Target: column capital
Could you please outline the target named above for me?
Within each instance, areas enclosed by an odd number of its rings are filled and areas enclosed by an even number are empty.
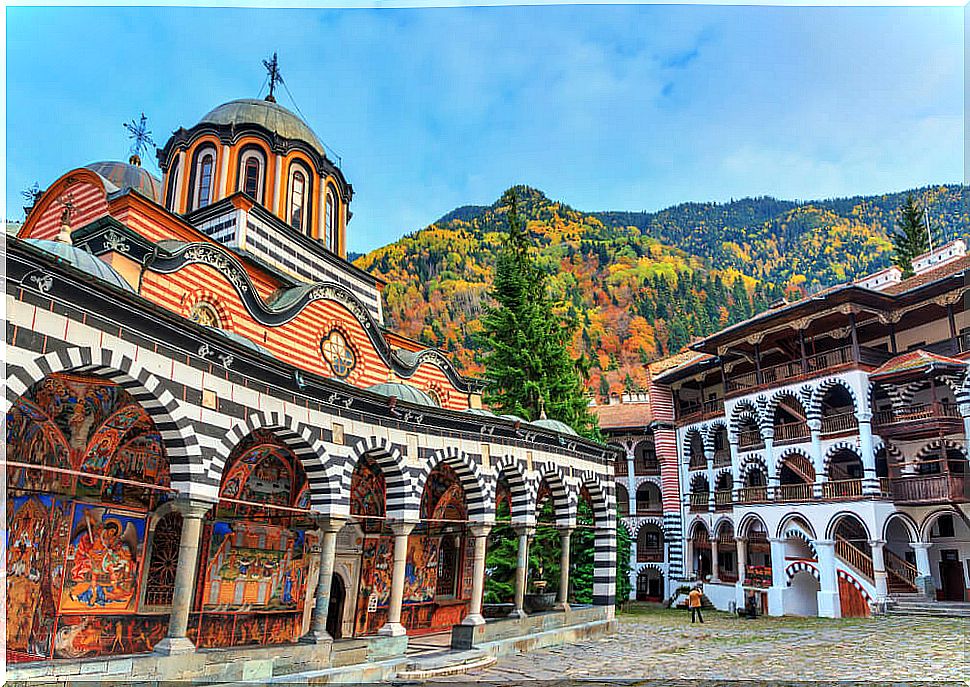
[[[877,539],[867,541],[869,546],[874,548],[883,546],[887,543],[885,540]]]
[[[933,544],[932,542],[912,542],[908,545],[915,550],[920,549],[928,550]]]
[[[577,529],[577,525],[556,525],[555,529],[562,535],[570,535]]]
[[[348,523],[349,518],[344,516],[326,515],[316,514],[313,519],[317,526],[323,533],[334,532],[338,532]]]
[[[836,542],[832,539],[818,539],[820,540],[815,540],[814,544],[818,547],[819,546],[830,547],[834,547]]]
[[[747,537],[738,537],[736,536],[734,540],[738,544],[745,544],[749,541]]]
[[[786,543],[786,538],[782,537],[768,537],[767,539],[770,544],[782,544]]]
[[[180,496],[170,502],[172,506],[183,518],[194,519],[202,519],[215,505],[215,503],[201,500],[201,499]]]
[[[867,411],[862,412],[855,413],[859,423],[870,423],[872,418],[872,413]]]
[[[517,524],[513,523],[512,527],[516,533],[520,537],[524,535],[530,537],[530,538],[534,536],[536,531],[536,526],[533,524]]]
[[[473,538],[483,538],[488,536],[494,525],[494,523],[473,522],[468,524],[468,529]]]
[[[387,523],[395,536],[406,536],[410,534],[417,525],[418,523],[414,521],[396,520],[388,520]]]

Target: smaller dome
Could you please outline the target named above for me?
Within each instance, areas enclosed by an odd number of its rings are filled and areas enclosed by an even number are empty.
[[[485,409],[475,408],[467,408],[464,412],[475,415],[487,416],[492,417],[497,417],[494,413]]]
[[[518,416],[510,414],[499,415],[500,418],[515,422],[523,423],[523,424],[528,422],[526,420]]]
[[[247,337],[237,333],[217,327],[213,327],[205,325],[206,328],[216,332],[232,340],[249,349],[271,356],[273,355],[269,350],[253,341]]]
[[[564,434],[578,436],[576,431],[566,424],[560,421],[552,419],[539,419],[530,424]]]
[[[86,168],[98,174],[109,181],[120,190],[134,189],[142,195],[160,205],[163,200],[162,181],[143,168],[138,166],[117,161],[101,161],[88,164]]]
[[[418,405],[437,407],[438,405],[427,393],[409,384],[388,382],[375,385],[368,387],[370,391],[389,397],[395,397],[402,401]]]
[[[98,278],[116,287],[133,293],[134,289],[120,274],[104,261],[90,253],[67,243],[56,241],[37,239],[25,239],[25,242],[53,255],[85,273]]]

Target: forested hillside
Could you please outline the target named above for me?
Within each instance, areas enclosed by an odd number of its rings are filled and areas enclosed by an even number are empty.
[[[745,199],[727,203],[686,203],[655,213],[605,212],[586,213],[549,199],[538,190],[519,186],[520,208],[556,296],[564,302],[564,316],[576,318],[580,325],[574,345],[590,362],[590,389],[601,393],[639,387],[645,383],[643,363],[677,351],[693,339],[752,315],[783,297],[793,300],[827,285],[853,279],[889,264],[890,244],[886,236],[907,193],[797,203],[769,198]],[[493,260],[505,229],[505,207],[465,206],[454,210],[430,226],[355,260],[357,265],[389,281],[384,293],[389,325],[404,334],[448,351],[468,375],[481,373],[475,337],[491,277]],[[970,234],[970,187],[955,185],[918,189],[911,192],[926,205],[936,241]]]

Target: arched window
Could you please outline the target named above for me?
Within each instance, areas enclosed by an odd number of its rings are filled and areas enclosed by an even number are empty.
[[[325,222],[324,231],[324,242],[326,247],[332,251],[336,251],[336,204],[334,194],[332,188],[328,188],[326,195]]]
[[[179,158],[176,156],[172,162],[168,172],[168,180],[166,194],[166,208],[171,211],[174,211],[176,202],[175,193],[179,171]]]
[[[238,180],[238,190],[242,191],[263,205],[265,157],[259,148],[251,146],[244,149],[239,161]]]
[[[175,585],[175,574],[177,566],[183,517],[178,512],[170,512],[159,520],[154,531],[146,581],[145,604],[151,606],[170,606],[174,595]]]
[[[293,164],[291,168],[289,185],[288,208],[288,216],[290,225],[295,229],[310,235],[310,201],[312,190],[309,173],[302,164]]]
[[[213,201],[213,175],[215,163],[215,150],[209,146],[196,151],[194,158],[194,166],[192,172],[192,193],[189,199],[190,211],[206,207]]]

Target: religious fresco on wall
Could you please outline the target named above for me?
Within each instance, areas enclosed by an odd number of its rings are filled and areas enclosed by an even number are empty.
[[[149,512],[170,497],[170,477],[161,437],[148,413],[122,387],[101,378],[70,374],[52,374],[34,385],[13,404],[6,417],[7,464],[7,626],[8,660],[17,661],[150,651],[157,623],[154,616],[136,616]]]
[[[420,507],[420,516],[423,521],[458,520],[466,520],[466,509],[464,493],[458,477],[452,468],[445,464],[439,464],[428,476],[422,495]]]
[[[85,504],[77,504],[74,509],[71,532],[60,601],[60,612],[113,613],[133,611],[135,607],[146,524],[146,515],[121,510]]]
[[[319,538],[309,514],[310,498],[309,484],[300,461],[292,451],[268,430],[256,430],[241,442],[230,456],[221,482],[219,505],[207,518],[204,534],[194,618],[190,628],[199,646],[214,647],[286,643],[298,640],[304,628],[310,584],[319,566]]]
[[[386,617],[386,609],[389,602],[393,567],[393,536],[381,536],[379,537],[369,537],[364,540],[362,551],[361,575],[355,621],[355,634],[362,635],[374,632],[383,624]]]
[[[475,543],[472,537],[465,538],[465,549],[463,561],[463,567],[459,591],[459,596],[464,599],[470,599],[471,595],[474,576],[474,555]]]
[[[103,379],[75,375],[53,374],[36,384],[14,403],[7,415],[8,489],[65,494],[79,498],[146,509],[152,508],[166,498],[164,489],[171,483],[161,438],[147,412],[122,388]],[[27,467],[31,465],[46,466],[46,470]]]
[[[404,604],[429,603],[434,600],[437,582],[438,560],[440,537],[429,535],[409,536],[405,574]]]
[[[378,533],[382,531],[384,524],[383,518],[385,514],[386,496],[386,483],[380,468],[370,456],[364,455],[359,460],[352,475],[351,488],[350,511],[352,515],[372,517],[362,518],[360,524],[366,533]]]
[[[149,616],[138,616],[64,615],[59,618],[53,653],[54,658],[75,659],[103,655],[129,654],[150,652],[167,634],[169,619],[167,614]]]

